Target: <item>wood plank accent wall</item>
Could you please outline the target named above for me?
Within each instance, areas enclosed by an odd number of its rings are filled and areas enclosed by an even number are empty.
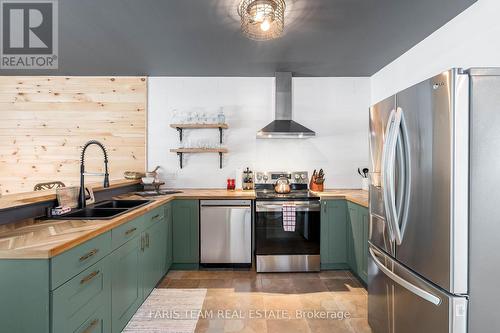
[[[82,146],[89,140],[94,139],[101,141],[108,149],[109,157],[110,179],[121,179],[125,170],[145,171],[146,160],[147,81],[145,77],[94,77],[2,76],[0,80],[0,193],[6,194],[32,191],[35,183],[60,180],[67,185],[79,185],[79,160]],[[98,172],[103,170],[103,155],[97,147],[87,149],[86,170]],[[101,177],[87,177],[88,183],[101,181]]]

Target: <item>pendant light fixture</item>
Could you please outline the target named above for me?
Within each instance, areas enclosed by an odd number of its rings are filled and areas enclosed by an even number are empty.
[[[284,14],[286,5],[284,0],[242,0],[238,8],[238,13],[241,18],[241,28],[243,33],[250,39],[262,41],[278,38],[282,33],[284,29]]]

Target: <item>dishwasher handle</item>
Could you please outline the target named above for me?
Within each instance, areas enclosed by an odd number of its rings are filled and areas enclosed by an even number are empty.
[[[237,207],[250,208],[251,206],[251,200],[200,200],[200,207]]]

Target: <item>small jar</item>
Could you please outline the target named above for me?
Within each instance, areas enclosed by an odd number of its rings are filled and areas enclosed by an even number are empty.
[[[221,110],[219,112],[217,117],[219,125],[220,124],[224,124],[225,122],[225,115],[221,107]]]

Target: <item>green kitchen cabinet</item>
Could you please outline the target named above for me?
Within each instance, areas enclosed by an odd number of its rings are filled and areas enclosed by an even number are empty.
[[[359,206],[360,218],[362,222],[363,228],[363,235],[362,242],[363,246],[362,267],[359,274],[362,280],[366,283],[368,282],[368,270],[367,272],[368,264],[368,245],[369,223],[369,213],[366,207]]]
[[[143,298],[147,297],[165,273],[166,251],[166,244],[165,240],[167,231],[165,220],[162,219],[145,230],[142,235],[142,248],[141,246],[142,254],[141,262],[142,280],[142,288]]]
[[[320,243],[321,265],[321,269],[346,269],[348,256],[347,252],[347,228],[346,205],[345,200],[325,200],[321,202],[321,236]]]
[[[5,332],[28,333],[34,332],[41,333],[49,333],[50,325],[50,310],[49,289],[50,283],[49,279],[50,273],[50,269],[48,260],[38,259],[1,259],[0,265],[0,331]]]
[[[111,332],[111,272],[109,265],[109,255],[80,273],[58,288],[51,292],[52,314],[51,318],[52,322],[52,333],[81,332]]]
[[[361,206],[351,202],[347,202],[348,212],[348,239],[347,237],[348,245],[348,262],[349,266],[354,273],[366,283],[367,281],[367,266],[368,244],[368,212],[367,208]]]
[[[165,264],[165,273],[169,271],[171,267],[173,262],[172,249],[172,213],[172,203],[167,203],[165,206],[165,219],[166,235],[165,240],[166,254],[165,259],[166,257]]]
[[[2,327],[0,331],[22,333],[26,332],[57,333],[61,332],[96,333],[121,332],[140,306],[169,268],[173,259],[173,205],[170,203],[152,210],[49,259],[0,259],[0,320]],[[179,236],[183,242],[189,242],[189,246],[183,248],[177,244],[181,251],[188,247],[189,251],[183,258],[183,253],[179,251],[177,257],[184,263],[198,263],[198,201],[193,201],[180,202],[177,216],[178,220]]]
[[[197,269],[199,262],[199,200],[177,200],[173,202],[172,209],[172,222],[173,238],[172,243],[173,263],[173,267],[184,269]]]
[[[143,237],[136,236],[114,251],[111,255],[112,285],[111,310],[112,310],[112,332],[121,332],[131,318],[142,303],[143,299],[143,291],[141,266],[142,252],[141,248]]]

